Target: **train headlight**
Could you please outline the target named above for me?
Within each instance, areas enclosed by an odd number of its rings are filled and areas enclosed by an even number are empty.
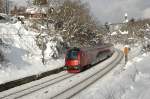
[[[67,70],[67,66],[64,66],[64,70]]]
[[[76,69],[79,69],[79,67],[77,66],[73,67]]]

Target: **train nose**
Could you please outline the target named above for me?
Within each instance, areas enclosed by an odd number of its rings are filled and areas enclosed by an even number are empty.
[[[66,66],[74,66],[79,65],[79,60],[69,60],[66,62]]]

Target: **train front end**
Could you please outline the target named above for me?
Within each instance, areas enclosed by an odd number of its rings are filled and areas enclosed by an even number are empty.
[[[80,56],[81,58],[80,53],[81,53],[79,48],[71,48],[73,49],[69,49],[66,54],[65,61],[65,63],[64,70],[68,71],[70,73],[79,73],[81,71],[80,62]]]

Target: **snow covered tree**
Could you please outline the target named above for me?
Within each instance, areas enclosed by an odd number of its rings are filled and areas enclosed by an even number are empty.
[[[70,0],[64,0],[63,4],[60,5],[58,9],[54,11],[54,12],[51,16],[53,20],[55,20],[56,23],[55,27],[56,31],[58,30],[60,31],[61,29],[61,34],[65,42],[69,42],[71,46],[83,47],[84,46],[91,46],[90,44],[94,45],[92,44],[93,40],[96,39],[98,33],[98,28],[96,23],[92,18],[89,11],[88,6],[87,4],[84,4],[79,0],[74,1]]]
[[[88,5],[86,4],[81,3],[81,1],[79,0],[71,1],[73,0],[52,0],[48,2],[51,6],[52,3],[52,6],[48,7],[47,12],[47,17],[45,18],[40,18],[34,21],[32,26],[39,31],[39,35],[41,35],[36,38],[37,44],[39,47],[40,48],[42,42],[40,39],[40,38],[42,34],[46,34],[48,39],[47,45],[50,42],[55,42],[55,48],[53,47],[50,49],[54,50],[54,55],[51,56],[57,58],[70,46],[71,47],[88,47],[95,46],[97,42],[98,43],[100,44],[102,40],[102,33],[101,28],[92,17],[88,8]],[[45,28],[41,31],[40,28],[41,26]],[[47,46],[48,49],[51,46]],[[44,6],[41,6],[41,10],[42,8]]]

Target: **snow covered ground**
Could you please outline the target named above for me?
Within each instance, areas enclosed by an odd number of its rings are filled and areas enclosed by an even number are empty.
[[[104,77],[96,82],[96,83],[92,85],[81,93],[73,98],[74,99],[83,99],[81,98],[90,99],[149,99],[150,95],[149,96],[150,92],[150,67],[149,63],[150,57],[150,53],[138,54],[136,53],[139,52],[140,52],[137,48],[135,49],[133,49],[132,53],[135,52],[134,55],[138,55],[137,56],[131,59],[125,66],[124,61],[124,60],[112,71]]]
[[[18,22],[14,24],[12,24],[8,22],[9,23],[0,23],[0,38],[2,41],[0,45],[0,51],[4,54],[5,58],[5,61],[0,63],[0,84],[3,83],[21,78],[35,74],[39,74],[45,71],[51,70],[59,67],[63,66],[64,59],[60,59],[56,60],[51,59],[51,56],[50,56],[53,52],[50,46],[55,45],[55,43],[54,42],[50,43],[47,44],[47,48],[45,52],[46,56],[46,65],[43,65],[41,59],[42,58],[41,51],[36,44],[35,38],[38,33],[31,31],[29,31],[25,29],[23,24],[20,23],[22,22]]]
[[[140,47],[138,48],[132,48],[132,50],[130,52],[131,55],[136,55],[131,57],[130,56],[130,61],[125,65],[123,59],[122,61],[119,65],[108,74],[89,87],[84,90],[73,98],[74,99],[149,99],[150,87],[149,88],[150,82],[150,66],[149,68],[150,53],[147,53],[141,54],[141,49]],[[95,67],[93,68],[91,68],[91,69],[77,75],[76,76],[69,79],[67,80],[70,81],[72,78],[72,81],[79,81],[75,79],[81,79],[80,76],[78,75],[82,75],[81,77],[86,77],[88,73],[89,74],[92,73]],[[37,91],[37,93],[31,95],[32,98],[35,97],[40,93],[44,99],[44,94],[41,93],[41,89],[40,91]],[[62,82],[60,82],[63,83],[58,85],[59,86],[64,84],[65,85],[67,84]],[[53,94],[45,94],[47,95],[47,97],[48,97]],[[136,52],[136,54],[131,54],[131,52]],[[43,92],[46,92],[44,91],[49,89],[47,88],[45,88]],[[122,48],[123,47],[119,45],[118,47]],[[37,81],[33,82],[30,83],[36,83]],[[50,90],[51,93],[54,91],[52,90]],[[14,87],[12,90],[16,90]],[[47,76],[46,78],[42,78],[44,79],[48,78]],[[59,91],[61,90],[57,90],[55,91]],[[72,83],[73,82],[69,82],[70,83]],[[16,88],[19,89],[19,87]],[[64,73],[63,71],[62,73]],[[21,86],[20,88],[22,88]],[[51,89],[53,89],[52,87]]]

